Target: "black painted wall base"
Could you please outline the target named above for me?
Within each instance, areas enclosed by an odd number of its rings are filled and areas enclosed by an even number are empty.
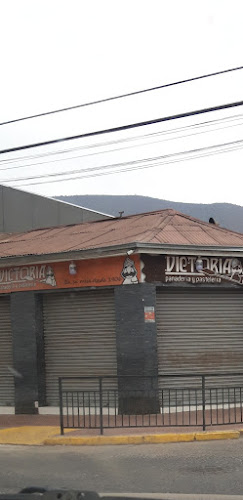
[[[22,414],[29,415],[35,415],[39,413],[38,408],[34,408],[36,407],[27,403],[26,406],[22,401],[20,405],[19,403],[16,407],[15,405],[15,414],[18,415]]]
[[[136,397],[130,395],[126,396],[119,395],[119,405],[118,414],[129,415],[151,415],[160,413],[160,407],[158,398],[155,392],[149,396],[134,396]]]
[[[11,294],[11,317],[13,348],[13,367],[22,377],[15,377],[15,414],[38,414],[38,409],[35,403],[40,401],[41,383],[44,384],[44,379],[38,371],[40,370],[42,353],[40,347],[43,342],[42,319],[40,297],[32,292],[21,292]],[[44,392],[42,398],[44,401]]]
[[[157,343],[156,322],[145,322],[144,307],[156,307],[156,289],[154,285],[145,283],[143,284],[126,285],[115,288],[116,325],[117,345],[117,370],[118,380],[119,402],[119,412],[125,414],[137,414],[159,413],[160,409],[158,397],[158,374]]]

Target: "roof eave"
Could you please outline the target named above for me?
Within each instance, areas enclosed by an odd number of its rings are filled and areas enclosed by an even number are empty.
[[[238,254],[243,256],[243,246],[231,246],[209,245],[198,245],[164,244],[158,244],[144,243],[139,245],[139,253],[148,253],[156,255],[162,254],[169,254],[192,255],[196,255],[201,254],[208,255],[223,256],[233,254]]]
[[[100,258],[119,256],[123,255],[135,253],[155,255],[167,254],[178,255],[192,255],[223,256],[236,255],[243,258],[243,247],[235,246],[222,246],[210,245],[206,246],[198,245],[186,245],[164,244],[146,243],[132,242],[121,245],[113,245],[104,247],[81,250],[74,250],[57,253],[39,254],[30,255],[8,256],[0,258],[0,267],[8,265],[22,265],[36,263],[55,262],[71,260],[80,260]]]

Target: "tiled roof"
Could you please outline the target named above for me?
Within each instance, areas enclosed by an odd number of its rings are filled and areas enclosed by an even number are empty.
[[[25,233],[9,234],[0,234],[0,258],[12,256],[39,255],[66,252],[74,250],[82,250],[95,249],[132,243],[160,244],[208,246],[243,247],[243,235],[199,220],[175,211],[176,210],[169,209],[126,217],[119,219],[109,219],[101,221],[30,231]]]

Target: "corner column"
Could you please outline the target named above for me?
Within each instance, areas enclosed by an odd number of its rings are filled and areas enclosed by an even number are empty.
[[[15,376],[15,414],[34,414],[38,413],[38,406],[45,405],[45,373],[44,350],[43,325],[42,314],[42,303],[41,296],[31,292],[11,293],[11,318],[13,345],[13,357],[14,369],[21,374],[22,378]]]
[[[156,412],[159,412],[158,391],[158,370],[157,347],[157,333],[155,320],[153,320],[153,310],[155,313],[156,299],[156,285],[144,283],[145,284],[124,285],[115,288],[116,327],[117,343],[117,359],[119,402],[120,411],[124,413],[132,413],[136,414]]]

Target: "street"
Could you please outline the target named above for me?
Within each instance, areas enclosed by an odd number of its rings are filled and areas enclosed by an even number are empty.
[[[1,493],[9,493],[16,492],[27,486],[43,486],[47,488],[69,488],[91,490],[101,492],[121,492],[190,493],[213,494],[243,494],[243,440],[239,440],[165,444],[159,445],[137,445],[84,447],[58,446],[54,447],[28,446],[0,446],[0,475]]]

